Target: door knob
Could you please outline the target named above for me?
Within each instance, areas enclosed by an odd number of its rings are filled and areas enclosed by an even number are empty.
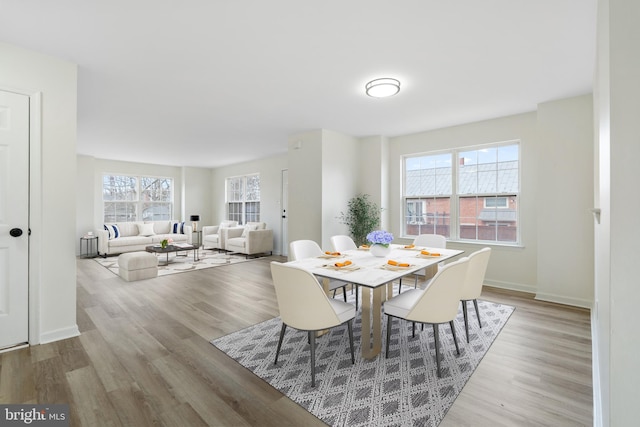
[[[18,228],[14,228],[10,230],[10,235],[13,237],[18,237],[22,235],[23,233],[22,229]]]

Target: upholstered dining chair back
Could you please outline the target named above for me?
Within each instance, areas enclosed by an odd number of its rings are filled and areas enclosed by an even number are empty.
[[[330,238],[331,243],[334,251],[338,252],[342,252],[350,250],[357,250],[357,247],[355,243],[352,238],[346,235],[335,235]]]
[[[433,248],[446,248],[446,239],[444,236],[436,234],[420,234],[414,239],[413,244],[416,246],[421,246]]]
[[[473,300],[480,297],[491,252],[491,248],[486,247],[473,253],[469,256],[469,265],[461,295],[461,300]]]
[[[448,264],[438,271],[424,291],[421,297],[409,311],[405,319],[424,323],[442,323],[449,322],[457,316],[458,308],[463,285],[466,276],[468,265],[468,258],[465,257],[457,261]]]
[[[309,240],[297,240],[290,242],[289,250],[289,257],[291,261],[301,260],[302,259],[320,256],[323,252],[319,245],[315,241]]]
[[[436,234],[420,234],[414,239],[413,244],[417,247],[440,248],[446,248],[446,239],[444,236]],[[421,276],[425,277],[427,275],[427,271],[425,268],[414,273],[415,279],[415,285],[416,289],[418,285],[418,278]],[[438,263],[438,265],[429,268],[429,276],[433,275],[437,269],[442,267],[446,264],[442,263]],[[399,292],[401,292],[402,286],[402,280],[400,280],[399,288]]]
[[[320,330],[338,325],[346,321],[340,319],[333,308],[328,297],[314,275],[305,270],[273,261],[271,265],[271,271],[282,321],[289,326],[301,330]]]
[[[487,247],[475,252],[469,256],[469,266],[462,290],[460,299],[462,305],[467,343],[470,339],[469,328],[469,318],[467,304],[468,301],[473,301],[474,306],[479,327],[482,328],[482,324],[477,300],[480,296],[492,248]]]
[[[276,293],[282,324],[280,335],[273,364],[277,364],[280,352],[287,327],[307,331],[310,354],[311,386],[315,388],[315,363],[316,331],[328,329],[347,322],[352,365],[355,363],[353,336],[353,320],[357,312],[354,305],[328,298],[318,281],[310,272],[290,265],[280,263],[273,261],[271,265],[271,271]]]

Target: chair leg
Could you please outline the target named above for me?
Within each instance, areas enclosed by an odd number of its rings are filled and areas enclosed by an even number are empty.
[[[435,341],[436,358],[437,370],[437,375],[440,379],[441,376],[440,365],[440,358],[439,349],[440,345],[439,340],[439,325],[437,324],[433,324],[434,337]]]
[[[466,333],[467,343],[469,343],[469,333],[468,318],[467,305],[467,301],[463,300],[461,300],[462,307],[464,320],[465,328]]]
[[[311,379],[312,377],[311,387],[315,387],[315,331],[309,331],[308,334],[308,338],[310,343],[311,365]]]
[[[402,293],[401,292],[402,282],[402,277],[400,277],[399,280],[398,294]]]
[[[279,352],[281,348],[282,343],[286,328],[286,324],[282,323],[282,325],[279,340],[277,347],[277,349],[274,364],[277,364]]]
[[[481,327],[482,329],[482,325],[481,323],[479,311],[477,299],[474,299],[473,301],[475,308],[480,329]]]
[[[352,322],[353,324],[353,319],[348,321],[348,330],[350,342],[350,346],[351,354],[352,364],[355,364],[354,348],[353,333],[353,329]]]
[[[456,332],[455,330],[454,323],[455,322],[451,321],[449,323],[452,333],[455,345],[457,352],[458,355],[460,355],[460,352],[457,340]]]
[[[387,328],[386,335],[386,349],[385,358],[389,358],[389,346],[391,334],[392,320],[392,316],[388,316]]]

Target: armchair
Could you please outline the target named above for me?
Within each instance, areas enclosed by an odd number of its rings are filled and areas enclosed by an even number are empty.
[[[272,254],[273,248],[273,230],[266,228],[265,222],[248,222],[245,226],[233,227],[222,230],[223,240],[225,243],[225,250],[231,252],[245,254],[246,256],[267,253]]]
[[[212,226],[204,226],[202,229],[202,244],[205,249],[212,249],[225,250],[224,234],[220,231],[227,228],[239,226],[237,221],[222,221],[220,225]]]

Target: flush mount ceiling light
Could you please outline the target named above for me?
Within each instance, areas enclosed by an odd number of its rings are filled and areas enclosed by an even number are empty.
[[[365,85],[366,93],[369,96],[379,98],[387,97],[392,96],[398,93],[400,89],[400,83],[398,80],[391,78],[379,78],[369,82]]]

